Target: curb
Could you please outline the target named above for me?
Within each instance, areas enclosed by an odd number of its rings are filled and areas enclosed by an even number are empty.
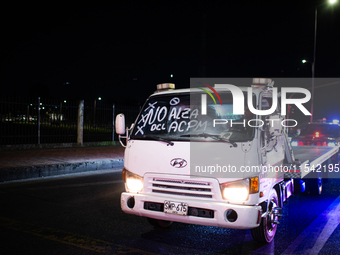
[[[93,161],[72,163],[58,164],[49,165],[33,166],[15,168],[1,169],[0,172],[0,183],[11,181],[43,177],[48,177],[69,174],[84,172],[107,169],[117,167],[123,166],[123,159],[115,159],[111,160],[107,160]]]
[[[4,151],[23,150],[38,149],[42,149],[69,148],[84,148],[88,147],[105,146],[115,146],[120,145],[120,143],[116,141],[108,141],[104,142],[86,142],[82,144],[84,145],[80,145],[76,143],[57,143],[37,144],[28,144],[8,145],[0,145],[0,151]]]

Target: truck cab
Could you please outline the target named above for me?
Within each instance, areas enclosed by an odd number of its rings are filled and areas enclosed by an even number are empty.
[[[124,114],[119,114],[116,118],[116,131],[120,136],[121,143],[125,147],[123,176],[126,191],[121,194],[121,208],[126,213],[146,217],[151,224],[157,227],[167,227],[176,222],[240,229],[250,229],[254,240],[267,243],[273,240],[281,215],[283,204],[293,192],[293,180],[285,177],[281,167],[287,162],[287,156],[293,156],[282,125],[284,120],[276,103],[273,107],[273,82],[269,79],[257,79],[250,87],[239,87],[243,97],[249,100],[243,100],[243,114],[235,114],[236,103],[230,90],[220,85],[175,90],[173,84],[160,84],[157,91],[148,98],[131,128],[125,128]],[[250,101],[253,108],[263,111],[273,109],[272,113],[268,115],[253,114],[249,106]]]

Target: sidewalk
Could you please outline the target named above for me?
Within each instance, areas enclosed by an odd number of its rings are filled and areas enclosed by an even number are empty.
[[[0,151],[0,183],[7,181],[50,176],[97,170],[101,170],[116,167],[123,167],[123,161],[124,149],[119,143],[118,145],[89,147],[79,147],[34,149],[24,150]]]

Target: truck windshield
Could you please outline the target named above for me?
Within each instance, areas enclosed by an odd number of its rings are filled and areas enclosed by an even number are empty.
[[[247,125],[248,120],[255,118],[245,105],[245,115],[233,115],[232,94],[227,92],[220,92],[219,94],[222,102],[222,106],[218,100],[214,102],[212,98],[207,97],[206,110],[206,114],[202,114],[202,110],[201,93],[195,93],[158,95],[150,97],[145,104],[138,117],[131,134],[130,139],[138,139],[168,141],[205,141],[228,142],[234,143],[237,142],[248,141],[252,139],[254,132],[254,128]]]

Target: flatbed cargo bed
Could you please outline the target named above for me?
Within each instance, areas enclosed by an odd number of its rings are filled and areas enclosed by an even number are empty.
[[[296,147],[292,147],[295,159],[301,162],[301,166],[300,171],[301,177],[299,178],[303,178],[308,174],[309,174],[308,168],[305,168],[306,163],[309,168],[313,166],[315,167],[314,168],[330,159],[332,156],[339,152],[339,148],[338,146],[334,147],[322,146],[300,146]]]

